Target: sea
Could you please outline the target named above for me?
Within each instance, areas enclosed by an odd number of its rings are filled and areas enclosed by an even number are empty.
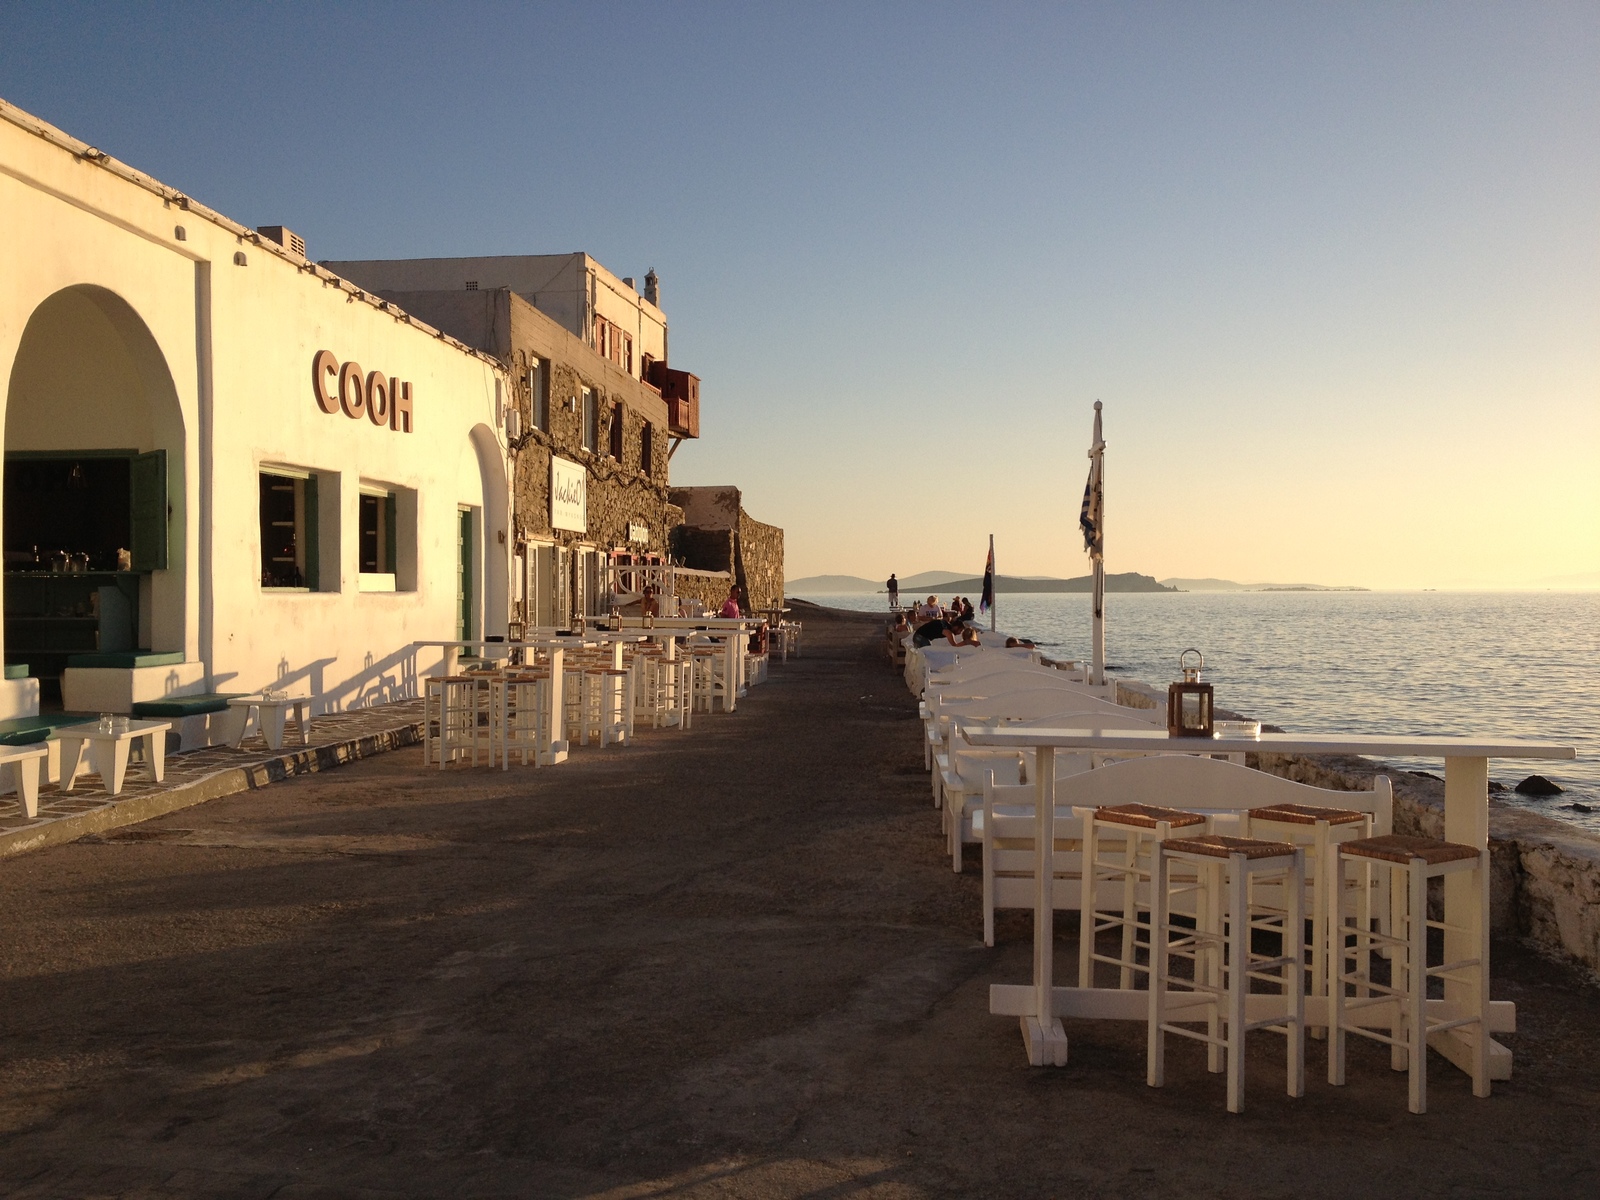
[[[1203,679],[1214,684],[1216,705],[1295,732],[1424,735],[1481,734],[1559,742],[1577,747],[1576,761],[1491,759],[1491,777],[1511,789],[1528,774],[1541,774],[1565,789],[1562,795],[1534,800],[1509,790],[1496,798],[1600,833],[1600,592],[1280,592],[1111,594],[1106,597],[1106,653],[1109,673],[1160,688],[1179,678],[1179,655],[1192,646],[1204,655]],[[1091,600],[1087,594],[1001,594],[996,615],[999,630],[1034,640],[1052,658],[1086,659],[1090,654]],[[804,600],[848,610],[887,611],[884,594],[800,595]],[[1441,760],[1396,761],[1395,766],[1443,775]]]

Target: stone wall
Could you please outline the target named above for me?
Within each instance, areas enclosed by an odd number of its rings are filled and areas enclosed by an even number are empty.
[[[736,564],[736,576],[750,607],[757,610],[782,606],[784,601],[783,589],[784,571],[784,530],[753,520],[740,508]]]

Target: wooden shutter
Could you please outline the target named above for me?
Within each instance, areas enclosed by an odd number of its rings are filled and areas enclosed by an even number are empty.
[[[166,453],[163,449],[135,456],[130,462],[131,520],[131,564],[134,571],[165,570],[168,566],[168,505]]]
[[[303,573],[304,586],[313,591],[320,590],[320,540],[317,477],[312,475],[303,481],[303,500],[302,523],[304,532]]]
[[[384,569],[388,573],[397,574],[397,502],[395,494],[391,493],[384,497],[385,549]],[[398,577],[396,581],[398,587]]]

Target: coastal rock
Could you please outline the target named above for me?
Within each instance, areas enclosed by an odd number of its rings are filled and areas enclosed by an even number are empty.
[[[1542,776],[1537,774],[1529,776],[1516,785],[1515,792],[1526,796],[1544,797],[1562,794],[1564,789]]]

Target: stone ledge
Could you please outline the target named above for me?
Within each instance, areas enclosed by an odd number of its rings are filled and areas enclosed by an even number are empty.
[[[1491,923],[1495,931],[1528,937],[1541,948],[1575,960],[1591,970],[1600,970],[1600,837],[1556,819],[1496,803],[1491,796],[1489,822],[1491,861]],[[1369,789],[1373,774],[1388,775],[1395,786],[1395,832],[1442,837],[1444,783],[1441,778],[1387,766],[1359,756],[1318,756],[1262,754],[1248,756],[1247,765],[1300,782],[1337,790]]]

